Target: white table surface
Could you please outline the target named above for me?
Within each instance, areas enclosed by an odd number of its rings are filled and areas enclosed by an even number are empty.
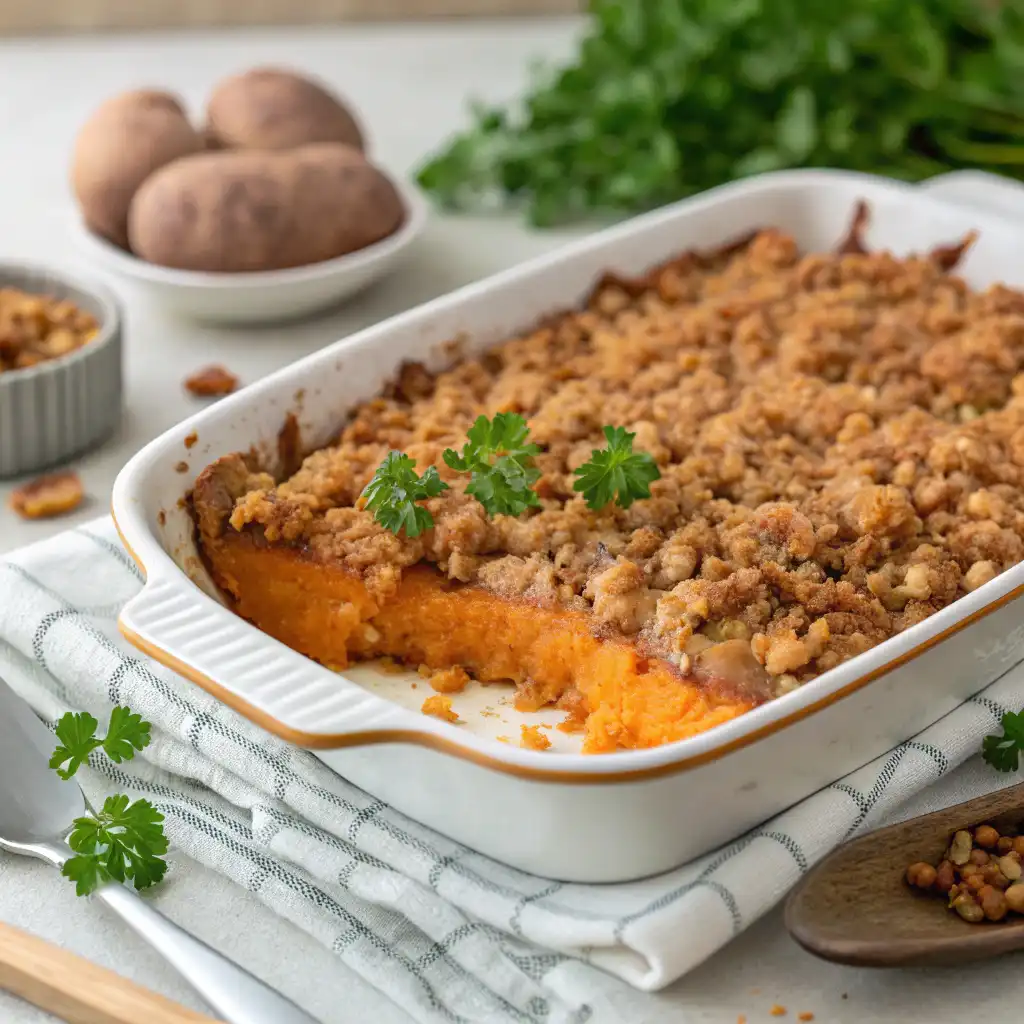
[[[463,122],[465,98],[471,94],[497,98],[513,94],[522,85],[530,57],[567,53],[577,22],[533,19],[516,22],[358,28],[177,33],[0,41],[0,256],[79,264],[63,226],[71,211],[65,182],[69,148],[76,128],[100,100],[124,88],[152,85],[177,89],[195,110],[215,80],[232,71],[267,61],[295,65],[321,75],[349,95],[369,125],[374,155],[394,173],[408,172],[423,154]],[[249,382],[374,320],[556,245],[573,233],[531,234],[510,220],[436,218],[414,257],[398,275],[340,311],[302,325],[261,329],[212,329],[164,319],[119,286],[127,311],[127,411],[118,436],[77,464],[90,498],[85,508],[63,520],[27,524],[0,508],[0,553],[103,512],[116,471],[142,444],[196,408],[180,385],[190,370],[220,360]],[[619,1011],[623,1024],[733,1024],[744,1014],[750,1023],[767,1020],[774,1002],[788,1007],[791,1021],[799,1012],[813,1012],[817,1022],[949,1022],[972,1018],[994,1024],[1020,1020],[1021,956],[959,970],[874,972],[825,965],[802,952],[786,935],[777,912],[751,929],[707,964],[657,997],[642,997]],[[328,952],[240,888],[178,855],[156,901],[167,914],[300,1002],[327,1024],[399,1024],[409,1019],[384,996],[378,996]],[[77,899],[51,868],[0,854],[0,919],[33,931],[199,1009],[199,1004],[167,968],[99,908]],[[0,992],[0,1022],[32,1024],[52,1019]],[[12,485],[0,483],[0,504]]]

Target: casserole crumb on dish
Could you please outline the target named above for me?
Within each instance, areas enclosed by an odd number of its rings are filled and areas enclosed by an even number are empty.
[[[591,752],[659,745],[707,730],[796,687],[909,627],[995,577],[1024,556],[1024,293],[997,285],[977,294],[952,272],[970,240],[906,259],[865,251],[860,239],[867,211],[859,207],[849,235],[834,253],[801,254],[792,238],[770,228],[712,253],[685,253],[636,280],[607,275],[585,306],[439,373],[408,363],[382,395],[353,408],[335,444],[310,454],[286,479],[275,480],[242,453],[223,457],[200,473],[191,496],[199,542],[210,571],[239,614],[288,645],[333,668],[382,655],[433,670],[463,667],[478,681],[513,681],[520,710],[559,706]],[[460,445],[477,416],[520,412],[537,446],[539,506],[517,516],[489,516],[440,455]],[[649,498],[593,512],[573,487],[573,473],[601,444],[606,424],[626,427],[660,467]],[[433,465],[450,488],[424,502],[434,526],[413,539],[381,528],[358,497],[389,450],[409,454],[420,472]]]

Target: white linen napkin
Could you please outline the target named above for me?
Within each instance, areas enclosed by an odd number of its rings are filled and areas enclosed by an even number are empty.
[[[115,766],[99,752],[79,775],[88,792],[121,791],[149,798],[162,811],[172,847],[225,874],[335,951],[340,958],[421,1022],[484,1021],[502,1024],[644,1020],[645,992],[661,988],[699,964],[777,903],[807,868],[845,839],[886,822],[912,796],[917,810],[930,802],[924,788],[944,779],[936,798],[949,803],[1020,781],[1022,773],[1002,776],[976,760],[957,773],[1005,711],[1024,707],[1024,665],[1018,667],[920,735],[716,852],[662,876],[633,883],[597,886],[553,882],[505,867],[419,825],[338,777],[313,756],[261,730],[198,688],[139,654],[117,634],[116,615],[142,582],[106,518],[10,555],[0,563],[0,674],[51,724],[68,709],[89,711],[103,722],[113,703],[127,704],[153,724],[153,743],[131,762]]]

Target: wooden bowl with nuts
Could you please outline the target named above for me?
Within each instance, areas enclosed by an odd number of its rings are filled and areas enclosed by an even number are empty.
[[[802,947],[822,958],[851,965],[885,967],[960,964],[1024,948],[1024,782],[961,804],[878,830],[842,846],[811,871],[789,897],[786,907],[786,926]]]
[[[54,466],[97,444],[113,431],[120,419],[122,406],[122,353],[121,316],[115,299],[104,289],[68,273],[35,266],[0,262],[0,479]]]

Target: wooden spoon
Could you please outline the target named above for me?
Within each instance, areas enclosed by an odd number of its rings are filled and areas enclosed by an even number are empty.
[[[943,895],[912,890],[905,882],[906,867],[920,861],[938,864],[954,831],[987,823],[1001,831],[1024,827],[1024,783],[964,803],[879,830],[841,846],[813,869],[792,892],[785,909],[785,925],[799,945],[823,959],[850,965],[880,967],[958,964],[1024,948],[1024,917],[1012,914],[999,923],[968,924],[949,908]]]
[[[0,922],[0,987],[71,1024],[216,1024],[212,1019],[175,1003],[116,974],[32,935]]]

